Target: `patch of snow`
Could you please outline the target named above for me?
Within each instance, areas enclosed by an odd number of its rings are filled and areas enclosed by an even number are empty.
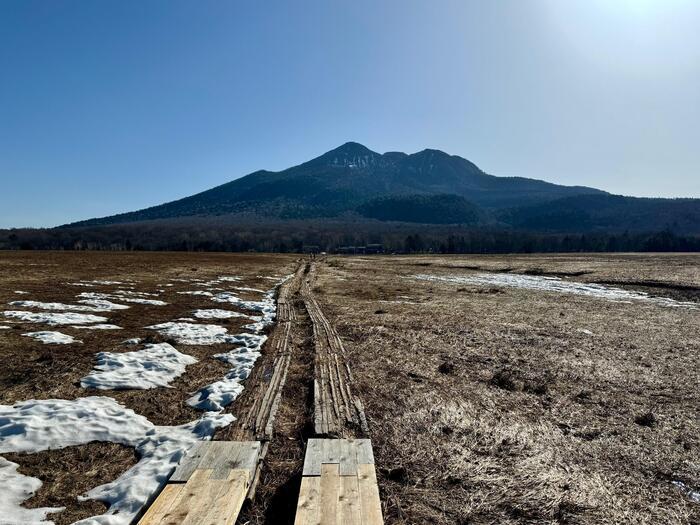
[[[595,334],[591,331],[587,329],[577,329],[578,332],[591,336]]]
[[[71,328],[79,329],[94,330],[120,330],[124,328],[113,324],[96,324],[94,325],[79,325],[71,326]]]
[[[6,329],[10,329],[11,327],[7,325],[1,324],[0,325],[0,330]]]
[[[25,295],[31,293],[27,291],[25,291],[17,290],[13,292],[16,294]]]
[[[497,286],[580,295],[604,299],[617,302],[643,301],[666,307],[682,307],[694,309],[698,309],[700,304],[693,302],[684,302],[662,297],[653,297],[644,292],[630,291],[619,288],[590,283],[583,283],[565,280],[554,277],[548,277],[501,273],[493,274],[481,273],[476,275],[464,276],[441,276],[424,274],[412,276],[419,280],[488,286]]]
[[[248,287],[232,287],[232,289],[239,291],[247,291],[254,292],[265,293],[265,291],[264,290]]]
[[[98,285],[125,285],[129,283],[117,281],[103,280],[96,280],[88,281],[82,280],[78,282],[66,283],[73,286],[94,287]]]
[[[120,304],[114,303],[108,300],[102,299],[83,299],[78,301],[78,302],[82,304],[86,304],[91,306],[95,309],[92,311],[107,311],[122,310],[130,308],[129,306]]]
[[[86,388],[92,388],[102,390],[117,389],[137,389],[141,390],[168,386],[170,382],[184,373],[188,365],[196,363],[197,359],[191,356],[181,353],[168,343],[147,344],[144,349],[136,351],[123,353],[101,352],[97,354],[97,364],[94,371],[81,379],[81,387]]]
[[[37,332],[31,332],[22,334],[22,335],[36,339],[45,344],[65,344],[82,343],[82,341],[74,339],[72,336],[55,331],[41,331]]]
[[[16,311],[4,311],[3,315],[7,317],[33,323],[44,323],[50,325],[62,325],[85,324],[106,322],[108,319],[104,317],[88,314],[69,312],[38,312]]]
[[[685,493],[688,498],[692,501],[696,503],[700,503],[700,491],[695,490],[683,482],[678,480],[675,480],[671,483]]]
[[[60,303],[34,301],[32,300],[27,300],[23,301],[13,301],[9,303],[12,306],[24,308],[33,308],[52,311],[66,311],[89,312],[99,312],[130,308],[127,306],[114,304],[108,301],[99,301],[95,300],[85,301],[77,301],[84,304],[75,305]]]
[[[216,354],[214,357],[233,366],[224,378],[206,386],[201,389],[188,399],[188,404],[200,410],[215,411],[221,411],[238,397],[244,389],[243,382],[250,375],[255,363],[261,354],[260,350],[267,338],[263,335],[247,334],[239,334],[237,337],[244,346],[239,347],[226,353]]]
[[[138,344],[143,340],[140,338],[131,338],[122,342],[122,344],[132,345],[133,344]]]
[[[64,510],[64,507],[52,508],[26,508],[21,506],[22,502],[30,498],[43,484],[39,479],[23,475],[17,471],[19,465],[0,457],[0,487],[2,491],[2,498],[0,498],[0,523],[13,524],[29,524],[54,523],[50,521],[45,521],[47,514]]]
[[[149,329],[156,330],[163,335],[174,339],[179,343],[193,345],[206,345],[235,342],[232,336],[225,327],[211,324],[195,324],[188,322],[169,322],[147,327]]]
[[[243,300],[231,292],[227,292],[219,293],[211,299],[216,302],[232,304],[240,308],[252,311],[257,311],[262,313],[262,319],[256,325],[255,331],[260,331],[266,326],[274,322],[276,310],[274,295],[274,289],[267,292],[261,301],[251,301]]]
[[[124,302],[162,306],[168,304],[165,302],[160,300],[148,299],[140,297],[134,297],[126,295],[122,295],[94,292],[83,292],[77,296],[86,299],[78,302],[99,301],[103,301],[110,302],[107,300],[113,299]]]
[[[219,309],[199,309],[194,311],[193,316],[199,319],[225,319],[242,317],[245,318],[249,318],[257,320],[262,320],[261,317],[252,316],[238,312],[234,311]]]
[[[104,501],[109,507],[106,513],[77,522],[82,525],[128,525],[165,483],[177,464],[198,441],[210,439],[216,429],[229,425],[235,418],[229,414],[205,413],[201,419],[179,426],[155,426],[147,419],[108,397],[93,396],[69,400],[33,400],[20,402],[12,406],[0,405],[0,453],[15,452],[37,452],[49,449],[57,449],[99,441],[111,442],[135,447],[140,461],[112,482],[94,488],[78,499]],[[4,494],[9,492],[11,485],[0,478],[0,488]]]
[[[202,296],[213,297],[214,294],[212,292],[203,290],[196,290],[194,291],[185,291],[177,292],[178,294],[185,295],[198,295]]]

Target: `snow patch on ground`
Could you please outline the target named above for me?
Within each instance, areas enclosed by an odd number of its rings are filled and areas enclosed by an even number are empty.
[[[142,340],[141,338],[131,338],[122,342],[122,344],[131,345],[135,344],[139,344]]]
[[[0,324],[0,330],[8,329],[12,328],[10,326],[2,324]]]
[[[619,302],[643,301],[666,307],[682,307],[696,309],[700,307],[699,303],[677,301],[669,298],[653,297],[644,292],[631,291],[597,284],[575,282],[553,277],[548,277],[501,273],[495,274],[482,273],[468,276],[442,276],[423,274],[413,276],[419,280],[445,282],[459,284],[467,284],[487,286],[497,286],[582,295]]]
[[[44,323],[50,325],[68,325],[79,324],[102,323],[108,320],[106,317],[88,314],[69,312],[38,312],[16,311],[4,311],[3,314],[6,317],[32,323]]]
[[[97,364],[94,371],[82,378],[81,383],[82,388],[92,388],[101,390],[116,389],[148,389],[160,387],[167,387],[169,383],[184,373],[188,365],[196,363],[197,359],[191,356],[181,353],[168,343],[148,344],[143,350],[121,353],[103,352],[97,353]]]
[[[211,324],[196,324],[189,322],[168,322],[160,324],[146,327],[148,329],[156,330],[163,335],[174,339],[179,343],[193,345],[207,345],[233,342],[232,336],[225,327]]]
[[[167,305],[167,303],[161,300],[149,299],[137,296],[132,296],[121,294],[113,294],[93,292],[82,292],[78,296],[88,301],[80,301],[78,302],[97,301],[107,301],[111,299],[129,303],[146,304],[160,306]]]
[[[25,333],[21,335],[36,339],[45,344],[65,344],[82,343],[82,341],[74,339],[72,336],[55,331],[40,331],[36,332]]]
[[[700,503],[700,491],[695,490],[683,482],[678,480],[675,480],[671,483],[678,488],[692,501],[696,503]]]
[[[25,295],[26,295],[30,293],[31,292],[25,291],[17,290],[13,292],[16,294]]]
[[[93,330],[120,330],[124,328],[113,324],[96,324],[94,325],[75,325],[70,328],[80,329]]]
[[[261,354],[260,350],[267,338],[263,335],[251,334],[238,334],[239,341],[244,345],[230,351],[213,356],[233,366],[224,378],[204,387],[187,400],[188,404],[200,410],[215,411],[221,411],[238,397],[244,389],[243,382],[247,378]]]
[[[256,320],[262,320],[262,317],[252,316],[234,311],[219,309],[198,309],[193,312],[194,318],[203,319],[219,319],[240,318],[238,317],[248,318]]]
[[[178,294],[185,295],[197,295],[202,296],[213,297],[214,294],[212,292],[203,290],[196,290],[194,291],[183,291],[177,292]]]
[[[17,472],[18,465],[0,457],[0,487],[2,491],[2,498],[0,498],[0,523],[13,524],[28,524],[53,523],[45,520],[48,513],[63,511],[64,507],[54,508],[25,508],[21,506],[22,502],[28,499],[41,487],[42,483],[39,479],[26,476]]]
[[[33,400],[20,402],[12,406],[0,404],[0,453],[15,452],[34,452],[84,444],[94,441],[105,441],[135,447],[140,460],[136,465],[111,482],[94,488],[81,498],[105,501],[109,507],[105,514],[80,521],[80,525],[128,525],[167,480],[170,474],[189,449],[200,440],[208,440],[216,429],[229,425],[235,418],[229,414],[207,413],[199,420],[178,426],[157,426],[109,397],[92,396],[70,400]],[[30,512],[18,506],[22,500],[2,497],[2,505],[7,508],[3,518],[11,512]],[[4,494],[25,495],[20,489],[10,494],[14,477],[0,477],[0,487]],[[40,485],[40,480],[25,482],[25,486],[34,490]],[[34,509],[37,513],[46,509]],[[7,474],[4,468],[0,473]]]
[[[84,303],[78,305],[50,302],[44,302],[29,300],[24,301],[12,301],[8,305],[24,308],[33,308],[51,311],[65,311],[88,312],[99,312],[125,309],[129,308],[128,306],[116,304],[109,301],[99,300],[82,300],[77,302]]]

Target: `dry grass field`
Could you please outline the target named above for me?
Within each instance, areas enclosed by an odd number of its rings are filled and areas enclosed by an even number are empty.
[[[385,519],[388,524],[644,523],[653,524],[700,524],[700,309],[700,257],[692,255],[559,255],[555,256],[329,256],[318,258],[306,277],[314,295],[340,336],[369,422]],[[239,276],[240,282],[220,284],[265,290],[299,266],[299,256],[221,254],[0,252],[0,302],[4,311],[20,308],[7,304],[20,299],[74,304],[78,293],[96,290],[107,293],[122,285],[95,284],[86,288],[69,283],[99,281],[128,282],[131,289],[154,294],[167,305],[130,304],[131,308],[102,313],[123,330],[87,330],[68,326],[46,327],[0,316],[0,358],[0,405],[8,406],[31,399],[71,399],[106,394],[157,425],[181,425],[202,415],[185,402],[195,391],[226,374],[227,365],[211,357],[227,345],[183,345],[144,327],[191,316],[197,308],[220,308],[204,295],[180,294],[221,276]],[[255,500],[246,507],[239,523],[291,523],[299,487],[304,441],[312,435],[313,331],[302,300],[293,298],[298,312],[292,339],[296,351]],[[20,465],[19,472],[43,480],[43,486],[23,504],[27,507],[65,506],[67,510],[49,516],[60,525],[105,511],[103,503],[76,499],[93,487],[114,479],[139,461],[133,447],[96,441],[88,444],[33,453],[2,453],[2,457]],[[165,388],[98,392],[83,388],[79,381],[94,368],[97,351],[125,352],[124,340],[135,336],[147,342],[167,342],[199,360]],[[83,341],[79,344],[47,345],[21,334],[38,330],[57,330]],[[249,320],[233,318],[210,320],[236,334]],[[241,299],[256,300],[257,292],[238,289]],[[226,439],[229,431],[223,428],[213,438]],[[236,401],[225,412],[237,415]]]
[[[486,271],[563,277],[567,281],[616,283],[627,289],[644,289],[664,297],[700,301],[700,257],[669,255],[565,255],[541,257],[385,257],[331,258],[321,267],[315,290],[346,343],[370,421],[387,523],[698,523],[700,478],[700,310],[666,307],[644,301],[620,302],[582,295],[501,286],[418,280],[415,275],[468,278]]]

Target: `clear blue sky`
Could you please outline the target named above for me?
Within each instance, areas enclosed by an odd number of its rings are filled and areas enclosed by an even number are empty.
[[[136,209],[183,197],[262,168],[276,170],[297,164],[352,139],[377,151],[398,150],[412,152],[429,147],[464,156],[491,174],[534,177],[565,184],[584,184],[627,195],[700,197],[700,3],[696,0],[304,0],[286,1],[0,0],[0,226],[43,226]]]

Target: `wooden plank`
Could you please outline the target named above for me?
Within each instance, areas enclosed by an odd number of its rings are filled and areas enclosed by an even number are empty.
[[[323,442],[322,454],[321,463],[324,464],[329,463],[333,463],[338,464],[340,461],[341,453],[340,444],[341,440],[337,439],[324,439]]]
[[[205,499],[202,496],[207,493],[209,478],[212,469],[196,469],[191,475],[189,480],[181,490],[177,500],[161,521],[162,525],[181,525],[189,513],[199,507]]]
[[[357,461],[355,441],[353,440],[338,440],[339,451],[340,455],[339,461],[340,465],[340,476],[357,476]]]
[[[139,525],[155,525],[161,523],[164,517],[170,510],[173,505],[177,500],[179,495],[185,484],[179,483],[166,485],[144,515],[139,521]]]
[[[354,475],[352,476],[340,476],[340,482],[336,523],[344,525],[361,525],[360,516],[360,506],[358,484],[358,477]]]
[[[310,476],[302,478],[299,498],[294,525],[319,525],[321,522],[321,500],[320,496],[321,480],[321,476]]]
[[[249,473],[244,469],[235,469],[230,472],[227,480],[209,480],[220,486],[218,492],[206,502],[204,509],[196,514],[191,512],[182,525],[233,525],[236,521],[248,491]]]
[[[176,468],[169,480],[170,483],[177,482],[186,482],[194,471],[199,465],[201,459],[206,451],[205,446],[210,442],[206,442],[199,442],[194,445]]]
[[[381,505],[374,465],[368,464],[358,464],[358,481],[361,521],[362,525],[382,525],[383,521],[381,509]]]
[[[323,445],[324,440],[312,438],[308,440],[306,449],[305,458],[303,469],[303,476],[321,476],[321,469]]]
[[[320,525],[342,525],[336,521],[337,514],[338,500],[340,487],[339,464],[321,464],[320,486],[321,504],[321,514]]]
[[[212,469],[211,479],[216,479],[223,480],[227,479],[231,470],[237,468],[241,455],[245,455],[246,451],[240,442],[212,442],[215,443],[225,443],[225,446],[214,446],[205,456],[200,463],[200,468],[207,468]]]
[[[373,450],[372,449],[371,440],[367,439],[356,439],[355,443],[357,458],[357,464],[374,464]]]

